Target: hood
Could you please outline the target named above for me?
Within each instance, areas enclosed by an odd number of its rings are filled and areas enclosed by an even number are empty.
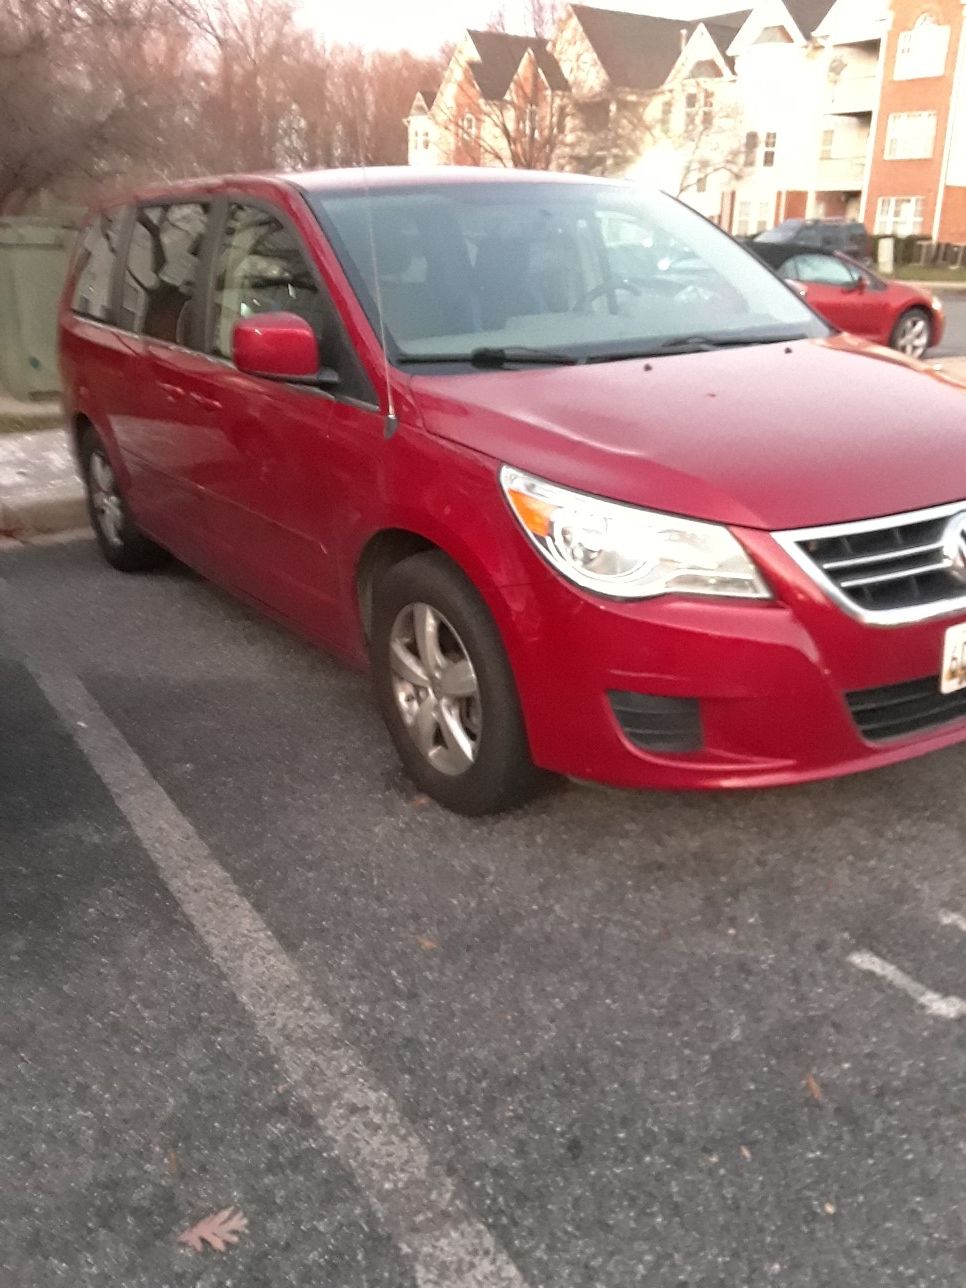
[[[427,431],[551,481],[619,501],[734,525],[774,530],[856,520],[966,499],[966,387],[942,372],[847,336],[595,365],[415,377],[412,385]]]

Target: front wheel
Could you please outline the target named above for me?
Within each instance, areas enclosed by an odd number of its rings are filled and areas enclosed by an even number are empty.
[[[912,308],[901,315],[894,328],[890,342],[890,346],[907,356],[917,359],[923,358],[929,348],[932,337],[932,324],[930,316],[924,309]]]
[[[413,556],[392,567],[375,586],[370,658],[377,701],[401,759],[417,786],[449,809],[470,816],[501,812],[525,801],[538,791],[544,779],[532,764],[514,679],[498,631],[478,592],[444,554],[434,552]]]

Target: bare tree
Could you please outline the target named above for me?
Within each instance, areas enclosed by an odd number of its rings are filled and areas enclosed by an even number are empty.
[[[740,177],[748,167],[738,107],[719,101],[712,90],[698,82],[684,82],[674,88],[647,93],[600,96],[575,105],[574,151],[576,168],[595,174],[624,174],[651,155],[660,156],[666,168],[675,172],[675,196],[701,189],[715,176]]]
[[[164,0],[0,0],[0,101],[5,105],[0,125],[0,212],[22,211],[39,193],[70,185],[80,189],[110,181],[133,155],[148,155],[160,145],[162,124],[170,115],[177,90],[181,60],[171,54],[184,46],[185,34]]]
[[[448,95],[446,104],[438,98],[434,108],[436,119],[452,140],[452,163],[538,170],[569,169],[569,140],[573,101],[570,91],[551,87],[532,50],[524,55],[520,67],[501,99],[493,99],[482,96],[470,71],[464,71],[462,79]]]

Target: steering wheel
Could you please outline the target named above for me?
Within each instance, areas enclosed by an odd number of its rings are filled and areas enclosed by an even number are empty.
[[[575,303],[572,307],[572,312],[583,312],[598,299],[603,298],[614,292],[622,291],[639,298],[642,294],[641,288],[629,280],[625,279],[611,284],[601,283],[585,292]]]

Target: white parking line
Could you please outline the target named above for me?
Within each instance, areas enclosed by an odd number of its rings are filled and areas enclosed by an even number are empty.
[[[942,925],[954,927],[966,933],[966,917],[959,914],[943,910],[939,914],[939,920]]]
[[[866,951],[857,951],[849,954],[848,961],[854,966],[884,979],[906,994],[926,1009],[929,1014],[937,1018],[956,1020],[966,1017],[966,1001],[956,996],[943,996],[923,986],[895,966],[874,954]]]
[[[526,1288],[521,1274],[485,1227],[464,1208],[448,1178],[342,1034],[338,1019],[310,990],[276,939],[128,743],[75,676],[25,659],[29,671],[109,791],[160,874],[296,1088],[387,1229],[411,1261],[420,1288]]]

